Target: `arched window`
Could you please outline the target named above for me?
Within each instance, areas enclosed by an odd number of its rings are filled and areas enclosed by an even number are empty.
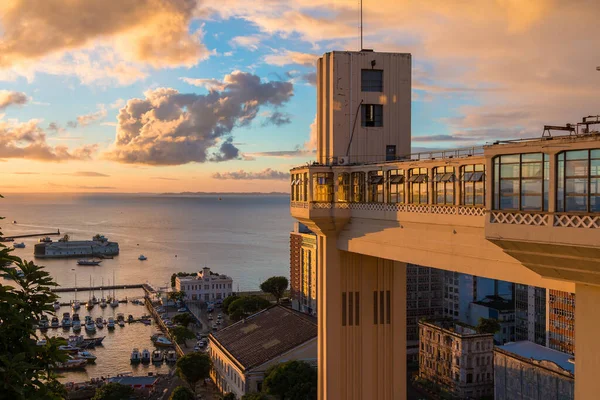
[[[559,153],[557,157],[557,201],[556,206],[558,212],[600,212],[600,149],[594,149],[590,150],[583,150],[567,151]]]
[[[384,181],[383,170],[377,171],[370,171],[368,174],[368,202],[379,203],[384,203],[384,195],[383,191],[384,185]]]
[[[475,165],[467,165],[461,167],[461,204],[471,206],[485,206],[485,165],[481,164],[477,164]]]
[[[338,184],[337,189],[337,202],[350,202],[350,195],[351,191],[350,187],[350,173],[339,173],[337,179]]]
[[[548,155],[541,153],[530,153],[526,154],[515,154],[498,156],[494,158],[494,178],[493,209],[504,210],[544,211],[548,209],[549,163]]]
[[[404,203],[404,184],[405,180],[404,171],[405,170],[399,169],[387,171],[388,198],[388,203]]]
[[[351,177],[352,185],[351,190],[351,194],[352,202],[361,203],[365,201],[365,172],[352,172]]]
[[[409,170],[409,176],[408,180],[409,188],[409,202],[415,204],[428,204],[428,172],[427,168],[414,168]]]
[[[320,172],[313,174],[313,201],[318,202],[333,202],[333,173],[329,172]]]
[[[455,171],[454,167],[446,166],[444,167],[435,167],[433,181],[434,186],[433,190],[435,194],[434,197],[434,203],[437,204],[454,205],[454,193]]]

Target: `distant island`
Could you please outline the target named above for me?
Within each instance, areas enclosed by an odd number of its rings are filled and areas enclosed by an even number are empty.
[[[269,196],[276,195],[285,196],[289,196],[289,193],[285,192],[180,192],[176,193],[170,192],[165,193],[160,193],[160,195],[169,196],[196,196],[207,195],[226,196],[230,195],[243,196]]]

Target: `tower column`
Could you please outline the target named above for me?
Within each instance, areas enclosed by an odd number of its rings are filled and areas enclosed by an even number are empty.
[[[600,288],[596,286],[592,286],[581,284],[576,284],[575,329],[575,400],[582,400],[595,398],[597,393],[600,393],[600,379],[598,379],[598,371],[600,371],[600,340],[598,340],[598,333],[600,329]]]

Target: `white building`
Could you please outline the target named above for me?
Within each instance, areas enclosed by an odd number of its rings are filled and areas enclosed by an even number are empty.
[[[177,291],[184,291],[186,295],[186,300],[200,300],[206,302],[215,302],[232,295],[233,282],[232,278],[223,274],[211,273],[210,268],[206,267],[195,276],[176,277],[175,286]]]

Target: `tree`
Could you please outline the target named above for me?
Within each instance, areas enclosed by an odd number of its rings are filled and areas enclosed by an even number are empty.
[[[186,382],[195,394],[195,388],[198,381],[209,377],[212,366],[212,362],[209,356],[205,353],[194,352],[181,357],[176,364],[176,371],[180,378]]]
[[[170,291],[172,292],[168,292],[167,297],[168,299],[176,302],[178,301],[182,301],[184,300],[186,295],[184,291]]]
[[[230,392],[223,396],[222,400],[236,400],[236,397],[234,393]]]
[[[184,386],[179,386],[174,389],[174,390],[169,398],[169,400],[194,400],[195,398],[194,392],[193,392],[188,388]]]
[[[307,363],[302,361],[291,361],[275,365],[267,370],[264,382],[264,387],[263,391],[271,395],[277,396],[282,400],[308,400],[317,399],[317,371]]]
[[[501,327],[499,322],[495,319],[481,318],[479,318],[477,327],[476,328],[479,333],[489,333],[494,334],[499,331],[500,331]]]
[[[173,322],[181,325],[185,327],[186,327],[190,324],[195,322],[196,320],[191,314],[186,312],[187,313],[178,314],[173,317]]]
[[[134,391],[132,387],[128,385],[124,385],[117,383],[109,383],[104,385],[97,389],[94,396],[91,400],[120,400],[127,399],[131,397]]]
[[[288,286],[288,278],[281,276],[276,276],[268,279],[260,285],[261,290],[266,293],[272,294],[275,298],[278,304],[280,299],[283,295]]]
[[[222,305],[222,309],[225,314],[229,315],[228,307],[229,307],[232,302],[240,298],[238,295],[231,295],[233,296],[226,297],[223,301]]]
[[[172,288],[176,286],[176,280],[177,274],[175,273],[174,272],[171,276],[171,286]]]
[[[250,296],[245,296],[235,300],[229,305],[228,309],[228,313],[230,317],[233,321],[238,321],[246,317],[264,309],[270,306],[271,304],[269,301],[261,297],[254,295]]]
[[[57,380],[53,368],[56,363],[66,361],[67,355],[62,351],[58,350],[58,346],[66,343],[64,339],[48,338],[46,346],[37,346],[36,341],[42,337],[33,327],[45,313],[54,314],[53,303],[58,297],[49,289],[57,285],[43,268],[10,254],[12,250],[0,243],[0,273],[6,278],[12,280],[13,284],[0,283],[0,389],[1,397],[15,400],[26,399],[62,399],[64,395],[64,388]],[[17,267],[24,273],[21,277],[13,267]]]
[[[242,400],[269,400],[267,396],[265,394],[261,393],[248,393],[250,394],[245,394],[242,398]]]
[[[194,333],[187,328],[182,326],[175,326],[177,327],[170,328],[169,331],[173,337],[176,342],[181,344],[183,343],[187,348],[186,340],[190,339],[194,339],[195,337]]]

